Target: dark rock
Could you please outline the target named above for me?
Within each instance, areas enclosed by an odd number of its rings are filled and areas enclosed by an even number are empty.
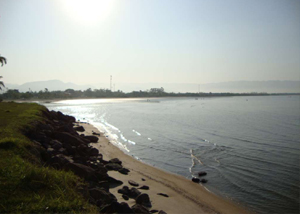
[[[96,186],[100,187],[98,188],[103,188],[104,190],[108,192],[109,190],[109,182],[107,181],[100,181],[102,182],[98,182]]]
[[[54,137],[58,140],[64,144],[67,143],[73,146],[78,146],[82,144],[84,144],[86,143],[79,138],[79,137],[71,135],[70,133],[64,132],[54,132]]]
[[[143,186],[139,188],[137,189],[149,190],[149,186],[143,185]]]
[[[77,163],[85,165],[87,165],[87,161],[89,160],[89,157],[82,155],[82,153],[80,154],[76,153],[76,154],[73,158],[74,162]]]
[[[73,156],[77,153],[76,148],[75,146],[71,146],[70,144],[65,144],[63,145],[66,150],[70,156]]]
[[[122,197],[124,200],[129,200],[129,197],[127,195],[123,194]]]
[[[105,165],[105,168],[108,170],[113,170],[118,171],[122,169],[122,166],[118,164],[114,163],[109,163]]]
[[[56,112],[54,111],[49,112],[55,117],[56,117],[56,119],[71,123],[76,122],[75,118],[72,116],[62,114],[60,111]]]
[[[198,176],[203,176],[207,175],[207,173],[203,171],[202,171],[198,173]]]
[[[76,126],[78,127],[74,127],[74,131],[75,130],[79,132],[84,132],[85,130],[83,126]]]
[[[160,211],[157,210],[150,210],[150,213],[156,213]]]
[[[118,193],[126,195],[130,197],[131,198],[136,198],[139,194],[140,196],[141,192],[135,188],[134,187],[130,189],[129,190],[128,186],[123,186],[123,188],[118,190]]]
[[[121,165],[122,165],[122,160],[121,162],[118,158],[114,158],[110,160],[109,159],[109,163],[115,163]]]
[[[166,197],[170,197],[166,194],[162,193],[158,193],[157,195],[160,195]]]
[[[193,177],[192,180],[193,182],[198,183],[200,182],[200,179],[198,178]]]
[[[129,206],[127,203],[123,202],[122,203],[121,201],[120,206],[117,206],[119,214],[120,213],[125,213],[123,214],[133,213],[133,211]]]
[[[143,178],[140,180],[145,181],[147,181]]]
[[[95,135],[100,136],[100,133],[92,131],[92,134]]]
[[[66,149],[62,148],[61,147],[58,151],[58,153],[65,155],[68,155],[68,151],[67,153]]]
[[[84,136],[85,139],[89,140],[89,141],[94,143],[98,142],[98,140],[99,138],[95,136],[90,135],[88,136]]]
[[[100,213],[133,213],[133,210],[129,207],[127,203],[124,202],[120,203],[116,202],[112,202],[112,203],[101,208]]]
[[[50,141],[50,144],[53,143],[52,146],[53,149],[58,150],[61,148],[62,148],[62,143],[56,140],[53,142],[54,141]]]
[[[135,188],[134,187],[130,189],[129,192],[128,196],[131,198],[136,198],[139,194],[140,196],[141,192]]]
[[[147,208],[139,204],[136,204],[131,207],[134,212],[134,213],[141,214],[149,214],[150,213]]]
[[[160,210],[158,214],[167,214],[165,211],[161,210]]]
[[[142,194],[141,194],[135,199],[137,204],[140,204],[146,207],[150,207],[152,206],[150,200],[149,195],[144,193]]]
[[[53,126],[50,124],[41,123],[37,125],[37,127],[39,130],[43,130],[45,133],[45,131],[49,131],[49,133],[52,133],[54,130]]]
[[[128,186],[123,186],[123,188],[118,190],[118,193],[126,195],[129,195],[130,194],[130,190],[129,190]]]
[[[130,170],[126,168],[123,168],[117,171],[121,173],[121,174],[128,175],[128,174],[130,171]]]
[[[60,142],[56,140],[50,140],[49,143],[49,145],[53,146],[56,142]]]
[[[96,205],[100,207],[107,204],[111,204],[112,202],[117,201],[116,197],[112,194],[108,192],[103,189],[97,188],[93,188],[89,190],[90,197],[92,198],[92,202],[98,204]]]
[[[114,188],[123,184],[123,182],[114,178],[110,177],[108,177],[109,187],[110,188]]]
[[[52,156],[56,153],[54,149],[50,147],[48,148],[47,148],[46,152],[50,155]]]
[[[73,162],[72,158],[65,156],[63,154],[59,154],[55,156],[50,159],[48,159],[50,160],[46,163],[57,169],[61,169],[67,164],[73,163]]]
[[[91,148],[89,152],[89,155],[92,156],[98,156],[99,154],[99,153],[98,149],[94,148]]]
[[[200,182],[203,183],[207,183],[209,181],[205,179],[201,179]]]
[[[72,124],[61,124],[57,129],[56,127],[56,131],[61,132],[66,132],[72,134],[74,136],[78,136],[78,134],[73,128]]]
[[[82,164],[76,163],[70,163],[65,166],[65,169],[73,171],[74,173],[80,177],[84,178],[86,180],[99,181],[97,180],[103,181],[108,179],[108,177],[106,169],[103,166],[103,168],[100,172],[100,170],[95,171],[93,168],[86,166]]]
[[[128,183],[133,186],[137,186],[136,187],[140,185],[136,182],[131,180],[129,180]]]

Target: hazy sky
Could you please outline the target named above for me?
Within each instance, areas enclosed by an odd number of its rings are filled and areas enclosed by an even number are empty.
[[[109,83],[109,76],[113,75],[113,81],[117,83],[201,83],[220,82],[240,80],[300,80],[300,0],[103,0],[0,0],[0,54],[8,59],[8,64],[0,68],[0,75],[5,83],[13,83],[18,84],[33,81],[56,79],[79,84],[91,84],[103,82]]]

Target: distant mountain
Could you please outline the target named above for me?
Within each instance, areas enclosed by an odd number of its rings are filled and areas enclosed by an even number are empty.
[[[225,82],[217,83],[203,84],[203,86],[199,88],[207,92],[210,91],[215,92],[219,91],[224,92],[234,92],[241,93],[245,92],[246,93],[257,92],[278,93],[300,93],[300,81],[235,81],[231,82]]]
[[[9,84],[5,84],[6,88],[11,89],[17,89],[21,92],[26,92],[30,90],[32,91],[36,91],[45,90],[46,87],[49,91],[54,91],[58,90],[63,91],[67,89],[81,90],[85,90],[89,88],[95,88],[94,86],[88,85],[79,85],[72,83],[65,83],[59,80],[50,80],[48,81],[41,81],[31,82],[25,83],[21,85]]]
[[[143,90],[141,91],[147,90],[151,88],[158,88],[163,87],[166,92],[173,92],[177,93],[179,92],[183,93],[188,92],[199,92],[199,87],[201,92],[221,92],[244,93],[258,92],[275,93],[300,93],[300,81],[233,81],[231,82],[209,83],[205,84],[185,83],[115,83],[115,90],[120,90],[124,92],[129,92]],[[48,81],[44,81],[30,82],[20,85],[6,84],[5,86],[9,89],[17,89],[21,92],[25,92],[30,90],[37,92],[46,88],[50,91],[60,90],[63,91],[67,89],[81,90],[85,90],[89,88],[94,89],[104,88],[108,88],[108,83],[100,83],[93,85],[79,85],[72,83],[65,83],[59,80],[50,80]]]

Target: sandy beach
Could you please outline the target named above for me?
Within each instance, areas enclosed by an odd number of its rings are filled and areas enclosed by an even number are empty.
[[[141,162],[123,152],[111,143],[108,140],[102,132],[98,142],[91,144],[103,154],[103,159],[108,160],[115,158],[121,160],[124,167],[130,170],[129,174],[127,176],[116,171],[109,171],[108,173],[111,177],[123,181],[123,185],[110,189],[110,192],[116,196],[119,202],[126,202],[130,206],[135,204],[134,198],[127,201],[122,198],[122,194],[118,193],[118,189],[120,189],[124,186],[130,186],[127,181],[131,180],[137,182],[140,187],[144,185],[149,186],[149,190],[139,190],[143,193],[147,193],[151,199],[152,210],[163,210],[167,213],[171,214],[176,213],[180,214],[185,213],[193,214],[204,213],[226,213],[230,214],[237,213],[251,213],[244,208],[237,205],[230,201],[220,197],[208,191],[199,184],[193,182],[181,176],[166,172],[162,170]],[[92,131],[99,132],[97,128],[90,124],[80,123],[85,129],[84,135],[92,135]],[[159,193],[167,194],[167,197],[157,194]]]

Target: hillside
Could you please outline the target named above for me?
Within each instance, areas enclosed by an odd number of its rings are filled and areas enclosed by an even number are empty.
[[[46,212],[51,213],[79,212],[86,211],[94,213],[98,210],[88,203],[86,199],[78,193],[78,187],[87,185],[81,179],[70,172],[58,171],[53,168],[45,167],[40,154],[44,151],[43,148],[29,139],[25,134],[35,130],[37,122],[42,124],[46,121],[42,112],[47,111],[46,108],[36,104],[29,104],[5,103],[0,103],[0,191],[0,213],[42,213]]]

